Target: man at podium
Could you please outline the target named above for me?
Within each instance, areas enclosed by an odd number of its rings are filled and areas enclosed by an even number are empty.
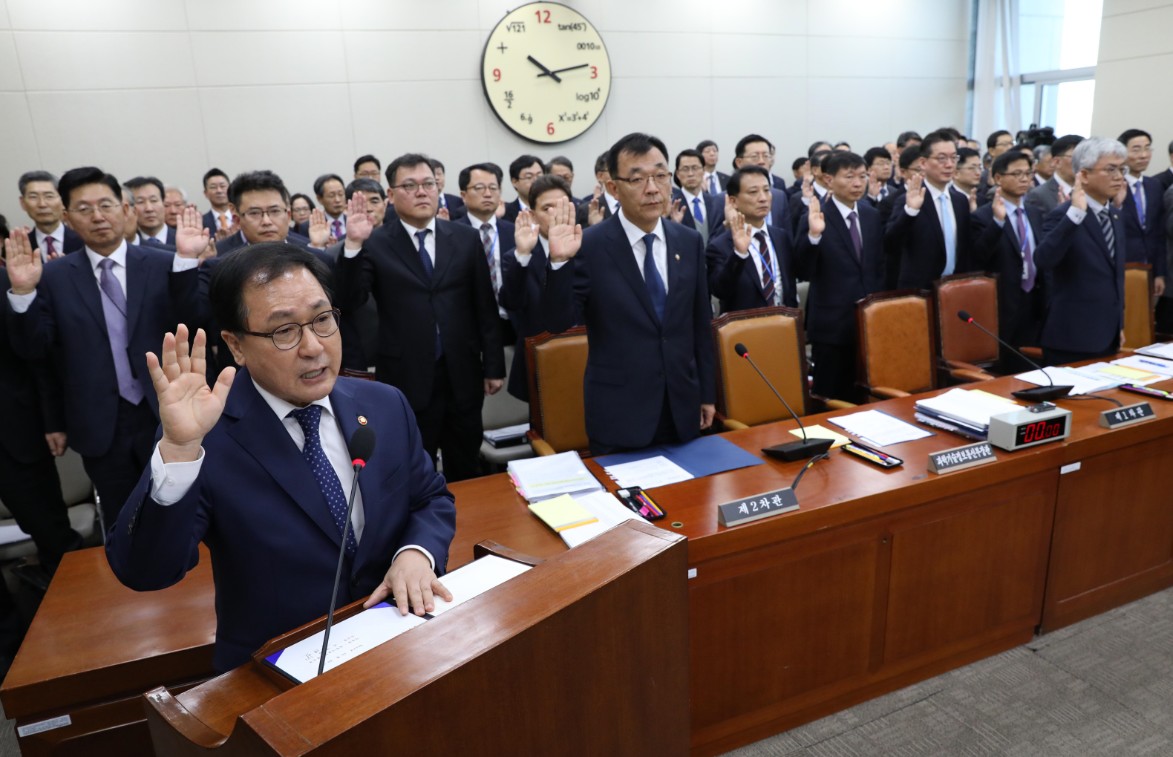
[[[332,307],[328,269],[311,254],[281,244],[260,244],[224,260],[211,278],[210,295],[215,316],[239,369],[226,368],[210,390],[205,379],[205,334],[198,332],[189,351],[186,326],[165,337],[161,358],[149,353],[148,366],[160,402],[161,434],[149,466],[107,537],[107,556],[114,573],[128,587],[145,592],[176,584],[198,561],[197,543],[206,542],[213,562],[217,619],[214,665],[220,672],[240,665],[267,640],[327,613],[340,550],[345,553],[339,592],[339,606],[370,593],[369,606],[393,595],[401,613],[431,611],[434,594],[451,598],[436,576],[443,573],[455,525],[454,500],[422,447],[415,417],[400,391],[387,385],[337,377],[341,361],[340,312]],[[347,442],[361,425],[374,430],[377,441],[359,481],[349,537],[341,541],[353,476]]]

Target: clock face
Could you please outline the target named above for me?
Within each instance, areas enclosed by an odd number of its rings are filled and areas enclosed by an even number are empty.
[[[492,31],[485,47],[482,64],[482,79],[487,100],[497,116],[509,129],[525,139],[547,144],[564,142],[580,135],[598,120],[608,99],[611,81],[610,63],[603,41],[594,26],[577,11],[558,3],[534,2],[522,6],[507,14]]]

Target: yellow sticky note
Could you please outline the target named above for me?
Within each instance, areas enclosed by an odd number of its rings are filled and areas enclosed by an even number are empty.
[[[564,494],[551,499],[529,505],[529,509],[545,523],[557,532],[587,524],[597,522],[597,518],[576,501],[569,495]]]

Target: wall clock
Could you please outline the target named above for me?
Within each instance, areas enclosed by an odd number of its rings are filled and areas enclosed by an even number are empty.
[[[608,100],[611,82],[611,69],[605,45],[596,28],[576,10],[554,2],[533,2],[521,6],[505,15],[492,31],[485,46],[482,62],[482,81],[488,103],[501,122],[512,131],[525,139],[546,144],[566,142],[582,134],[599,119]]]

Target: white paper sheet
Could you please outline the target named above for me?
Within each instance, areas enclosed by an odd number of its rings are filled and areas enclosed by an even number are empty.
[[[603,467],[605,472],[621,487],[639,486],[644,490],[692,479],[692,474],[664,456],[657,456],[640,460]]]
[[[952,389],[938,396],[919,400],[914,404],[918,408],[926,408],[949,418],[957,419],[974,426],[987,427],[991,415],[1010,412],[1021,408],[1015,401],[982,391],[973,391],[961,389]]]
[[[1135,352],[1140,354],[1147,355],[1173,360],[1173,342],[1168,343],[1157,343],[1136,349]]]
[[[425,622],[425,620],[412,614],[401,616],[398,609],[392,606],[380,604],[333,626],[327,652],[325,670],[329,670]],[[282,651],[274,665],[300,682],[316,678],[324,631],[296,643]]]
[[[489,590],[494,588],[517,576],[529,571],[533,567],[493,555],[487,555],[449,573],[439,579],[453,595],[453,601],[449,602],[437,597],[432,615],[438,616]]]
[[[849,433],[859,437],[872,446],[880,447],[928,437],[933,433],[900,420],[878,410],[868,410],[829,419],[834,424],[844,429]]]
[[[523,496],[532,503],[567,493],[574,493],[601,490],[602,486],[586,468],[577,452],[571,451],[548,456],[542,456],[509,462],[507,468],[515,484]]]
[[[644,520],[641,516],[626,507],[610,492],[595,492],[587,495],[574,496],[574,499],[597,518],[597,522],[565,530],[559,533],[568,547],[573,548],[597,536],[627,520]]]
[[[1072,385],[1071,395],[1080,395],[1112,388],[1124,382],[1120,380],[1112,380],[1093,372],[1084,372],[1078,369],[1061,366],[1052,366],[1014,376],[1021,380],[1040,386],[1049,386],[1048,375],[1055,385]]]
[[[1112,361],[1113,364],[1150,372],[1160,374],[1166,376],[1173,376],[1173,360],[1166,360],[1149,356],[1137,355],[1131,355],[1126,357]]]

